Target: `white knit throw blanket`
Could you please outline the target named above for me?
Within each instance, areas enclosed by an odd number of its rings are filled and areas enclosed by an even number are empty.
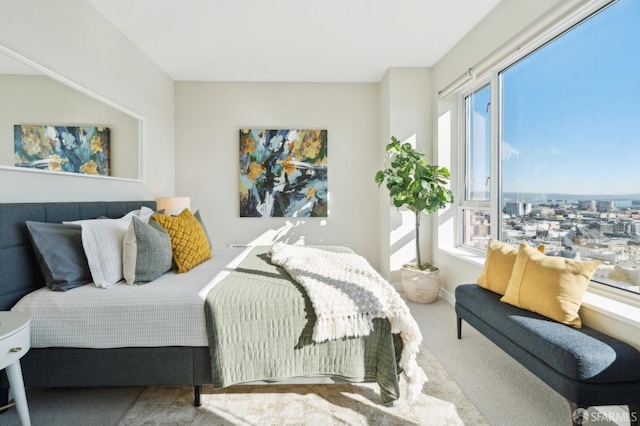
[[[390,322],[393,333],[399,333],[403,343],[400,364],[408,384],[408,400],[416,400],[428,378],[416,361],[422,336],[418,326],[405,303],[396,291],[363,257],[353,253],[337,253],[311,247],[278,243],[273,244],[271,251],[271,259],[273,263],[282,267],[303,287],[312,303],[317,318],[312,337],[314,341],[319,342],[347,337],[367,336],[373,329],[373,318],[387,318]]]

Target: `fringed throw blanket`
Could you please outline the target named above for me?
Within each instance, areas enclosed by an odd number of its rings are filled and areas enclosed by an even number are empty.
[[[416,358],[422,338],[420,331],[407,306],[395,290],[363,257],[353,253],[337,253],[306,246],[296,246],[276,242],[271,248],[271,261],[286,270],[305,290],[311,302],[317,318],[312,335],[314,341],[320,342],[348,337],[366,336],[373,331],[373,318],[388,318],[393,333],[399,333],[403,343],[400,365],[408,382],[409,399],[413,400],[419,395],[427,378],[422,368],[417,365]]]

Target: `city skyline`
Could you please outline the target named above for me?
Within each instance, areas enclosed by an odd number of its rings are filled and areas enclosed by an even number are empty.
[[[538,200],[547,201],[580,201],[585,200],[608,201],[617,201],[640,200],[640,193],[616,194],[578,194],[537,192],[502,192],[502,200],[517,201],[540,201]]]
[[[609,207],[607,199],[591,204],[588,199],[578,203],[565,204],[557,207],[540,205],[536,207],[531,203],[520,201],[505,202],[503,207],[505,215],[500,218],[501,239],[516,246],[522,241],[526,241],[533,245],[544,244],[546,254],[571,258],[596,259],[602,262],[594,274],[591,280],[640,294],[640,205],[618,210],[614,200]],[[478,227],[476,235],[482,239],[486,232],[488,228]]]

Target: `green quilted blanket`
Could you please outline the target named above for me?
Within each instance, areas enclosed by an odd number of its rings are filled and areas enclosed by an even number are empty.
[[[304,376],[330,376],[354,382],[373,381],[378,383],[383,404],[389,404],[399,398],[398,375],[401,371],[398,365],[403,344],[397,334],[392,334],[388,319],[374,319],[375,329],[368,336],[327,341],[322,343],[315,343],[311,337],[316,318],[310,301],[301,286],[291,279],[283,269],[270,263],[268,256],[269,245],[252,248],[250,253],[231,274],[213,288],[207,296],[205,306],[213,382],[214,387],[224,387],[240,383],[267,380],[281,380]],[[350,250],[343,247],[321,247],[330,250]]]

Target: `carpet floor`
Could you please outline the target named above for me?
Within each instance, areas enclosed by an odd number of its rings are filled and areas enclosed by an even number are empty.
[[[402,398],[391,407],[380,405],[379,391],[376,384],[308,384],[240,385],[218,390],[205,386],[202,395],[202,407],[193,407],[193,387],[149,387],[144,391],[118,424],[122,426],[157,425],[389,425],[488,425],[485,419],[431,353],[423,347],[418,357],[419,364],[425,369],[429,379],[417,401],[411,404]],[[406,383],[401,380],[401,394],[406,396]]]
[[[377,384],[284,384],[238,385],[223,389],[214,389],[210,386],[202,386],[202,407],[193,407],[193,386],[152,386],[145,388],[82,388],[26,389],[32,425],[63,426],[86,425],[99,426],[186,425],[377,425],[489,425],[482,415],[429,350],[423,345],[418,356],[418,362],[424,369],[429,379],[417,401],[411,404],[405,400],[406,386],[404,379],[399,382],[402,398],[394,403],[393,407],[385,407],[380,402],[380,393]],[[20,424],[14,407],[0,415],[0,426]]]
[[[193,407],[193,386],[155,386],[144,388],[90,388],[26,389],[32,425],[62,426],[83,425],[105,426],[180,425],[377,425],[488,425],[486,420],[429,350],[423,345],[418,356],[418,362],[424,369],[429,379],[417,401],[411,404],[406,401],[406,382],[401,380],[401,397],[391,408],[381,405],[378,384],[279,384],[239,385],[217,390],[203,385],[202,407]],[[20,425],[15,407],[0,415],[0,425]]]

